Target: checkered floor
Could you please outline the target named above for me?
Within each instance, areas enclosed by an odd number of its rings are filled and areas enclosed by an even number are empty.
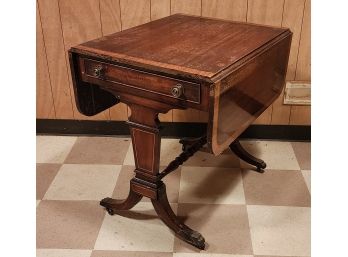
[[[37,257],[150,257],[191,257],[200,256],[211,257],[310,256],[310,143],[269,141],[241,141],[245,148],[256,156],[265,160],[268,166],[265,173],[261,174],[251,171],[251,167],[229,152],[216,157],[204,151],[199,152],[176,171],[165,178],[170,203],[178,215],[184,219],[186,224],[198,231],[205,237],[207,244],[206,251],[200,251],[174,237],[173,233],[158,219],[149,200],[144,199],[130,211],[121,216],[109,216],[99,204],[99,200],[105,197],[124,198],[128,195],[129,181],[133,174],[134,162],[130,138],[106,137],[37,136]],[[181,152],[181,146],[176,139],[162,139],[161,152],[161,165],[166,165]]]

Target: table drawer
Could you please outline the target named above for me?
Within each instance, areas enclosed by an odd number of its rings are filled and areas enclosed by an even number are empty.
[[[187,101],[198,104],[200,103],[200,84],[184,81],[150,73],[129,68],[107,63],[85,58],[81,58],[80,61],[82,76],[92,77],[99,80],[123,85],[168,97]]]

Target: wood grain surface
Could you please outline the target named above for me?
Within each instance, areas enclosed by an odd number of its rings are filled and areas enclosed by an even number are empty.
[[[247,18],[247,8],[248,2],[243,0],[202,0],[202,16],[207,17],[211,17],[220,19],[224,19],[228,20],[245,22]],[[199,121],[204,122],[208,122],[208,113],[199,112]]]
[[[193,15],[198,15],[198,16],[202,15],[202,2],[199,0],[171,0],[171,14],[180,13],[190,14]],[[173,110],[173,122],[204,122],[204,117],[205,113],[202,112],[197,110],[191,109],[187,109],[189,110]]]
[[[261,24],[277,26],[279,27],[281,26],[284,0],[248,0],[248,8],[247,21],[249,22]],[[254,124],[270,124],[272,119],[273,105],[266,109],[262,115],[258,117]]]
[[[154,21],[149,25],[145,24],[128,30],[92,40],[72,47],[77,51],[102,58],[105,56],[109,60],[116,60],[120,63],[134,65],[148,69],[167,73],[193,79],[198,78],[210,82],[214,82],[223,72],[245,56],[254,51],[285,31],[280,28],[261,26],[243,23],[237,23],[223,20],[219,20],[188,15],[175,14],[171,16]]]
[[[114,1],[116,0],[100,0],[100,14],[102,33],[103,36],[117,32],[122,30],[121,14],[120,5],[120,0]],[[110,120],[128,120],[127,106],[123,103],[119,103],[109,109],[110,115]]]
[[[201,0],[171,0],[171,14],[179,13],[195,15],[200,16],[201,14],[201,10],[202,4]]]
[[[286,27],[290,29],[293,33],[290,55],[287,73],[287,80],[295,80],[295,75],[299,44],[303,14],[305,0],[285,0],[284,5],[284,9],[282,23],[282,27]],[[284,90],[275,102],[274,101],[272,112],[271,124],[285,125],[289,124],[291,105],[284,105]]]
[[[156,20],[170,15],[170,12],[171,0],[151,0],[151,20]],[[161,113],[159,116],[159,120],[165,122],[172,122],[173,120],[173,110],[170,110],[168,113],[164,114]]]
[[[117,32],[122,30],[121,22],[120,1],[118,0],[100,0],[100,16],[102,32],[103,35],[106,35]]]
[[[170,12],[171,0],[151,0],[151,20],[156,20],[170,15]]]
[[[129,29],[99,38],[74,46],[69,50],[75,91],[78,96],[77,100],[79,108],[85,115],[94,115],[117,103],[118,100],[131,106],[136,105],[142,107],[137,115],[146,123],[141,114],[150,109],[152,114],[164,113],[173,108],[184,109],[191,108],[209,113],[209,118],[207,134],[208,149],[216,155],[220,154],[263,112],[277,99],[285,84],[286,73],[291,44],[292,34],[289,29],[208,18],[183,14],[176,14]],[[88,85],[92,86],[99,95],[90,91]],[[107,104],[106,98],[110,92],[112,96]],[[180,35],[181,41],[175,41]],[[157,51],[151,51],[155,46]]]
[[[102,36],[102,32],[100,18],[100,9],[99,0],[76,0],[72,1],[66,0],[59,0],[59,3],[61,18],[64,44],[65,46],[66,57],[68,61],[68,57],[67,52],[70,47],[92,39],[97,38]],[[75,104],[73,104],[74,114],[74,119],[85,119],[108,120],[110,119],[109,110],[107,110],[97,115],[90,117],[85,116],[79,113]],[[72,85],[71,76],[69,72],[69,77],[70,85]]]
[[[36,110],[36,116],[39,118],[55,118],[55,113],[50,81],[45,48],[40,17],[40,15],[37,6],[36,25],[36,63],[37,67],[36,72],[37,82],[36,86],[37,98],[41,101],[37,101]]]
[[[300,42],[298,56],[298,60],[295,74],[295,80],[300,80],[311,81],[311,62],[310,64],[311,56],[311,0],[306,0],[304,12]],[[292,125],[309,125],[311,122],[311,106],[291,106],[290,123]]]
[[[126,29],[146,23],[150,21],[150,0],[120,0],[121,13],[122,25],[122,30],[126,30]]]
[[[73,97],[72,90],[69,83],[67,66],[65,56],[64,40],[62,36],[62,31],[59,11],[58,2],[57,0],[47,1],[43,0],[39,0],[38,4],[40,12],[45,43],[48,67],[50,74],[50,80],[56,113],[56,118],[63,119],[73,119],[74,117],[72,97]]]
[[[235,141],[242,132],[265,110],[270,106],[282,91],[284,85],[291,41],[291,33],[283,33],[276,40],[259,50],[260,53],[255,55],[247,64],[234,71],[214,86],[214,107],[210,112],[210,121],[208,124],[208,145],[215,155],[219,154],[227,148],[231,143]]]
[[[47,110],[52,102],[59,118],[86,119],[88,118],[78,114],[76,108],[73,104],[74,97],[67,72],[67,60],[65,54],[60,53],[69,49],[71,42],[80,43],[78,39],[82,41],[122,30],[178,12],[235,20],[242,20],[248,17],[248,22],[257,22],[261,24],[276,24],[291,28],[294,33],[289,66],[288,79],[303,80],[310,81],[310,0],[195,0],[90,0],[86,1],[78,0],[71,1],[65,0],[54,0],[48,1],[38,0],[40,12],[38,12],[42,23],[42,45],[40,54],[37,61],[37,94],[38,118],[47,117],[47,113],[44,115],[40,114],[43,105]],[[289,107],[283,106],[281,96],[274,104],[271,116],[257,122],[267,124],[310,124],[310,106],[292,106],[290,115]],[[199,121],[204,120],[205,113],[193,113],[186,111],[175,110],[172,114],[171,111],[164,120],[185,121]],[[124,111],[114,111],[115,106],[109,110],[112,119],[124,120],[127,116]],[[109,115],[103,115],[98,119],[109,119]],[[45,92],[51,92],[51,99]],[[43,56],[47,56],[45,62]],[[50,114],[49,117],[56,118]],[[120,105],[116,105],[118,110]]]
[[[247,17],[246,17],[248,5],[248,2],[244,0],[202,0],[202,16],[207,17],[211,17],[229,20],[236,21],[240,21],[245,22]]]
[[[150,0],[120,0],[121,17],[122,21],[122,30],[125,30],[148,22],[151,20],[151,10],[150,6],[151,2]],[[127,108],[128,116],[130,116],[131,112],[130,108],[129,107]]]
[[[310,13],[311,7],[311,0],[306,0],[304,12],[303,17],[302,29],[299,48],[297,66],[295,78],[297,80],[311,81],[311,74],[310,70],[311,66],[310,67],[311,53],[311,11]]]

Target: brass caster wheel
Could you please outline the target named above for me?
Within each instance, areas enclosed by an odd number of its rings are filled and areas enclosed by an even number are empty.
[[[106,210],[108,213],[108,214],[112,216],[113,214],[114,216],[114,210],[109,208],[106,208]]]
[[[256,166],[257,168],[257,172],[262,173],[266,172],[265,171],[264,169],[266,168],[266,163],[262,161],[261,163]]]

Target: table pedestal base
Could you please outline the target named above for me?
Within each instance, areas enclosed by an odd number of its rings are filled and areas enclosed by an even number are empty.
[[[201,234],[193,230],[179,220],[169,204],[166,192],[166,187],[162,180],[167,175],[178,168],[184,162],[197,152],[206,142],[206,136],[196,139],[183,139],[179,142],[183,144],[183,152],[168,165],[163,171],[159,172],[160,148],[160,141],[158,113],[154,110],[135,105],[131,105],[132,115],[128,122],[130,129],[132,140],[135,163],[135,176],[130,182],[130,191],[128,197],[123,201],[110,198],[101,199],[100,205],[106,208],[107,212],[112,215],[122,210],[128,210],[133,207],[145,196],[150,198],[156,212],[162,221],[175,232],[176,236],[188,243],[200,249],[205,249],[205,240]],[[242,147],[238,140],[230,145],[233,152],[242,159],[257,167],[258,171],[265,167],[265,163],[246,152]]]
[[[193,230],[180,221],[176,215],[173,211],[168,201],[165,184],[160,180],[159,186],[155,191],[155,198],[151,198],[152,203],[156,212],[160,218],[167,226],[173,230],[178,237],[190,244],[200,249],[205,249],[205,240],[202,235],[198,232]],[[142,198],[144,196],[139,192],[135,192],[134,189],[137,188],[141,190],[141,186],[137,180],[133,178],[130,183],[130,191],[127,199],[123,200],[118,200],[110,198],[105,198],[101,200],[100,205],[106,208],[107,212],[111,215],[113,215],[122,210],[128,210],[135,206]]]

